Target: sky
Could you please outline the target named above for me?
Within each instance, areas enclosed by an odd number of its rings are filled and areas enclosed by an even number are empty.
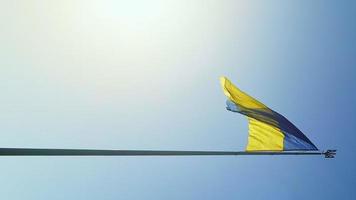
[[[211,200],[222,199],[356,199],[355,119],[356,83],[356,3],[351,1],[281,1],[173,0],[150,1],[74,0],[41,1],[37,0],[0,0],[0,147],[129,149],[142,150],[221,150],[244,151],[247,141],[247,118],[225,110],[225,98],[219,84],[219,76],[227,76],[240,88],[289,119],[307,135],[320,150],[338,149],[336,159],[325,159],[320,156],[298,156],[146,157],[0,157],[0,199],[18,200],[73,199],[79,200],[102,199],[131,199]]]

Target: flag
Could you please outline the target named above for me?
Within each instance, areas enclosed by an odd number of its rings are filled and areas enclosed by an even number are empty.
[[[290,121],[280,114],[269,108],[265,105],[239,89],[229,80],[225,77],[221,77],[220,80],[224,93],[228,98],[226,103],[228,111],[236,112],[247,116],[249,123],[249,130],[248,143],[245,151],[291,151],[302,150],[309,151],[318,150],[316,146],[293,124]]]

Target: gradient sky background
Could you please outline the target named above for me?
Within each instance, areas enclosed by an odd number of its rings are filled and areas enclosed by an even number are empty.
[[[122,1],[106,0],[58,1],[0,0],[0,147],[136,149],[183,150],[244,150],[247,140],[247,118],[225,110],[225,99],[219,84],[219,76],[225,75],[242,89],[284,115],[298,126],[320,149],[338,149],[337,158],[328,160],[317,156],[291,157],[267,156],[219,157],[0,157],[0,199],[14,200],[105,199],[128,199],[132,200],[149,199],[191,200],[244,199],[356,199],[355,121],[356,49],[356,2],[338,1],[188,1]]]

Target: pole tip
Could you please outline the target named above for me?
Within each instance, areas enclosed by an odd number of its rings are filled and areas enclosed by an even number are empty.
[[[338,150],[327,150],[324,152],[325,158],[334,158],[336,154],[336,151]]]

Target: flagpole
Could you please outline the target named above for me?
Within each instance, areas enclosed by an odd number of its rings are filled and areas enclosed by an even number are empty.
[[[112,150],[90,149],[62,149],[28,148],[0,148],[0,156],[228,156],[251,155],[322,155],[326,158],[333,158],[336,154],[336,150],[318,151],[174,151],[152,150]]]

